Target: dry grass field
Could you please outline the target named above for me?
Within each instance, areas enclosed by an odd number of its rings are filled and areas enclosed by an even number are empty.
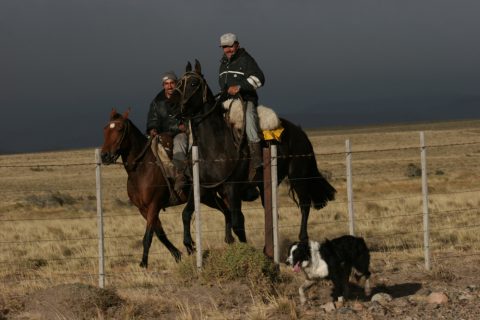
[[[395,298],[391,305],[383,306],[360,299],[328,314],[320,307],[329,300],[329,283],[322,284],[309,292],[311,303],[300,307],[297,290],[303,279],[281,264],[280,278],[268,291],[258,287],[263,285],[247,279],[227,281],[211,278],[186,279],[187,266],[194,263],[194,257],[188,257],[182,243],[181,206],[168,209],[160,214],[167,235],[184,254],[183,263],[179,266],[157,239],[153,240],[148,271],[139,267],[145,222],[128,200],[126,193],[126,173],[120,165],[102,167],[104,221],[105,225],[106,291],[95,291],[93,287],[98,284],[98,253],[94,149],[0,156],[0,280],[0,319],[86,318],[157,319],[311,319],[322,317],[334,319],[421,318],[474,319],[479,309],[480,285],[478,276],[480,257],[480,120],[439,123],[307,131],[316,151],[318,166],[338,191],[337,198],[325,208],[310,214],[309,233],[311,238],[320,240],[348,233],[345,156],[345,140],[349,138],[352,148],[355,233],[364,237],[372,252],[372,267],[376,292],[387,292]],[[426,132],[432,271],[424,268],[421,176],[417,175],[420,167],[419,131]],[[283,182],[279,190],[279,226],[281,243],[285,244],[296,239],[300,223],[299,211],[287,194],[287,188]],[[212,252],[226,250],[223,240],[223,215],[202,206],[203,246]],[[243,204],[249,244],[260,251],[264,245],[263,214],[260,201]],[[431,291],[443,291],[449,296],[447,305],[431,307],[412,298]],[[462,293],[472,298],[461,299]]]

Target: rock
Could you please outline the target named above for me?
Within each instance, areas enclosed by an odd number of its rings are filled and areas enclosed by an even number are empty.
[[[321,305],[321,308],[325,310],[325,312],[329,313],[330,312],[334,311],[336,308],[335,309],[335,304],[332,302],[328,302],[328,303]]]
[[[427,296],[431,293],[433,292],[429,289],[424,287],[420,289],[416,292],[416,295],[422,295]]]
[[[468,288],[466,289],[468,289],[472,292],[476,290],[477,290],[477,286],[475,285],[470,285],[466,287]]]
[[[392,301],[392,297],[389,294],[385,293],[376,293],[378,294],[373,295],[371,299],[372,302],[377,302],[382,305],[388,304],[387,303]]]
[[[474,297],[472,295],[465,293],[464,294],[460,294],[458,297],[458,300],[463,301],[469,301],[474,300]]]
[[[377,302],[374,302],[368,309],[369,312],[373,314],[381,315],[382,316],[386,315],[387,312],[383,306]]]
[[[430,304],[444,304],[448,302],[448,296],[441,292],[432,292],[427,298],[427,302]]]
[[[426,297],[426,296],[415,294],[416,295],[409,296],[407,299],[410,303],[415,304],[423,302],[425,302],[427,298]]]
[[[351,311],[353,310],[347,307],[342,307],[338,309],[337,312],[341,314],[345,314],[353,312]]]
[[[357,301],[353,303],[352,308],[354,311],[359,312],[364,310],[364,308],[363,304],[362,304]]]
[[[403,296],[403,298],[399,298],[395,300],[395,304],[397,307],[404,308],[409,306],[409,302],[406,297],[405,299]]]

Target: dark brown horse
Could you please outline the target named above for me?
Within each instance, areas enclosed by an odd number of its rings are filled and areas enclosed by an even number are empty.
[[[109,123],[104,128],[104,141],[101,152],[102,164],[113,164],[120,156],[128,175],[127,188],[128,195],[133,204],[137,207],[142,215],[147,221],[145,233],[143,239],[143,254],[140,267],[148,267],[148,255],[154,233],[170,252],[178,263],[181,258],[181,252],[169,241],[159,218],[159,210],[172,206],[182,204],[178,198],[171,197],[166,178],[161,167],[156,164],[157,159],[150,147],[149,141],[145,136],[128,118],[128,111],[122,115],[112,110]],[[222,200],[211,192],[204,195],[200,201],[205,204],[222,212],[225,216],[226,229],[225,242],[233,242],[233,237],[230,228],[230,213]],[[185,210],[193,210],[192,207],[187,206]]]
[[[226,199],[232,214],[232,229],[238,236],[240,241],[246,241],[244,225],[244,217],[241,211],[241,189],[245,187],[248,173],[248,149],[245,140],[238,146],[234,140],[230,126],[224,119],[223,110],[221,99],[216,100],[202,74],[200,64],[197,60],[194,71],[189,62],[185,73],[178,82],[176,92],[174,96],[180,106],[179,115],[190,120],[194,142],[198,145],[199,158],[203,160],[200,170],[200,181],[203,189],[215,189]],[[281,140],[278,145],[278,161],[277,170],[279,184],[283,179],[288,178],[290,185],[290,194],[301,210],[302,215],[299,236],[299,240],[308,240],[308,234],[307,227],[310,208],[320,209],[326,206],[329,201],[334,200],[336,191],[334,187],[322,176],[318,169],[313,148],[305,132],[299,127],[284,119],[280,119],[284,129]],[[190,235],[184,232],[184,244],[188,247],[188,242],[192,243]],[[263,198],[263,182],[260,178],[257,185]],[[188,229],[190,221],[188,217],[184,215],[184,228]]]

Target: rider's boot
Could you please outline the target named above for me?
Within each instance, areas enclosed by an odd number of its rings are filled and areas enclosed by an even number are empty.
[[[188,180],[187,179],[186,174],[185,176],[186,163],[185,159],[177,154],[174,154],[172,161],[174,165],[175,169],[174,190],[182,202],[186,202],[188,199],[185,189]]]
[[[182,202],[186,202],[188,200],[186,195],[184,189],[186,185],[187,181],[186,177],[184,173],[184,170],[180,170],[176,169],[176,172],[174,184],[174,189],[178,196]]]

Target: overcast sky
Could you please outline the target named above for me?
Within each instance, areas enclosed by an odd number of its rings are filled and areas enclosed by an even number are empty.
[[[213,91],[218,92],[217,73],[222,50],[218,47],[220,35],[227,32],[236,33],[242,46],[256,59],[266,76],[265,86],[259,92],[261,103],[272,107],[280,114],[305,127],[472,118],[480,118],[480,0],[330,0],[293,1],[279,0],[208,1],[78,0],[0,0],[0,101],[2,124],[0,128],[0,154],[99,146],[103,142],[102,129],[113,106],[122,111],[132,106],[131,118],[143,131],[149,104],[161,88],[161,73],[172,69],[180,76],[188,60],[200,59],[206,77]]]

